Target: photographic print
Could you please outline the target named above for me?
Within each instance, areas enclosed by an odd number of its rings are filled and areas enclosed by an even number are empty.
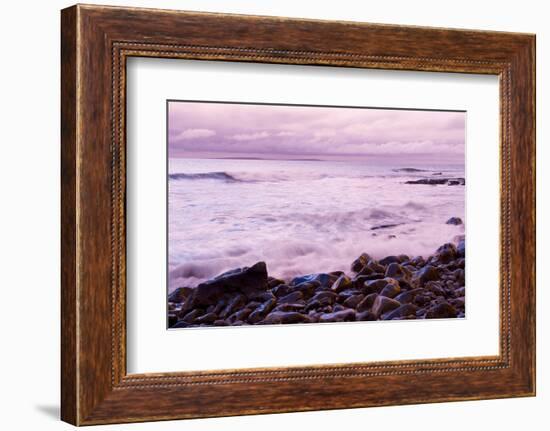
[[[167,101],[167,165],[168,263],[167,322],[170,329],[279,324],[320,324],[338,322],[465,318],[465,152],[466,112],[460,111],[183,101]]]

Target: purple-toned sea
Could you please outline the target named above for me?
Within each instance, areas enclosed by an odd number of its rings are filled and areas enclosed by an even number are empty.
[[[251,265],[261,260],[266,262],[269,275],[285,279],[298,275],[339,270],[348,271],[352,261],[364,251],[378,259],[390,254],[429,255],[441,245],[464,233],[464,227],[444,223],[451,217],[459,217],[465,221],[465,186],[409,184],[404,182],[424,178],[439,178],[464,177],[464,165],[428,165],[400,163],[370,163],[362,161],[342,161],[195,159],[171,158],[169,162],[168,205],[169,290],[184,286],[192,287],[229,269]]]

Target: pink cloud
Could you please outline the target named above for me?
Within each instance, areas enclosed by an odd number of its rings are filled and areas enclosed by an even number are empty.
[[[283,156],[333,157],[406,156],[424,157],[434,159],[451,159],[458,162],[464,162],[466,112],[451,111],[430,111],[390,109],[320,107],[194,102],[169,102],[169,148],[171,157],[207,154],[212,157],[248,155]]]

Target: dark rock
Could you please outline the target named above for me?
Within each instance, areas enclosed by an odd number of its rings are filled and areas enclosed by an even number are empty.
[[[395,283],[389,283],[380,291],[379,295],[384,297],[393,298],[397,296],[401,291],[399,284]]]
[[[350,279],[346,276],[345,275],[341,275],[333,284],[331,287],[331,291],[338,293],[341,291],[351,287],[352,284]]]
[[[277,286],[281,285],[285,283],[284,280],[279,279],[272,277],[268,277],[268,288],[271,289],[275,288]]]
[[[356,308],[357,305],[363,300],[365,296],[362,294],[356,294],[358,295],[353,295],[349,297],[345,300],[343,304],[345,307],[352,308]]]
[[[178,319],[176,314],[174,313],[169,313],[168,316],[168,326],[169,328],[174,326],[177,323]]]
[[[222,274],[209,281],[200,284],[195,288],[185,304],[185,309],[188,310],[202,306],[206,307],[210,305],[215,304],[227,293],[241,293],[248,297],[263,291],[267,291],[267,270],[264,262],[259,262],[252,266],[232,270]]]
[[[458,243],[457,248],[457,255],[462,258],[465,257],[465,239],[461,239]]]
[[[286,295],[290,292],[290,288],[289,286],[285,284],[280,284],[282,285],[278,285],[272,289],[272,293],[278,298],[282,297]]]
[[[296,312],[273,311],[260,323],[265,324],[281,324],[304,323],[309,323],[313,321],[309,316]]]
[[[373,313],[370,311],[367,310],[356,314],[356,320],[359,321],[373,321],[377,320],[377,316]]]
[[[215,326],[226,326],[230,325],[226,321],[222,319],[219,319],[213,322],[214,327]]]
[[[307,305],[303,302],[299,302],[295,303],[286,303],[277,305],[272,311],[273,312],[277,311],[284,312],[289,312],[302,311],[306,306]]]
[[[215,322],[218,318],[217,314],[211,313],[207,313],[195,319],[193,323],[196,324],[211,324]]]
[[[378,317],[387,312],[396,309],[402,305],[397,301],[388,297],[382,296],[377,296],[373,304],[371,311]]]
[[[464,297],[465,295],[465,287],[460,287],[454,291],[455,296],[460,297]]]
[[[361,301],[361,302],[357,304],[356,308],[357,312],[363,312],[368,310],[371,309],[378,294],[376,293],[372,293],[368,295]]]
[[[226,320],[233,324],[238,321],[244,322],[248,317],[251,314],[252,310],[248,308],[244,308],[235,312]]]
[[[392,263],[400,263],[400,259],[396,256],[391,255],[393,256],[388,256],[384,258],[379,261],[380,264],[386,266]]]
[[[405,184],[413,184],[434,185],[465,185],[465,178],[423,178],[422,179],[405,181]]]
[[[292,286],[290,292],[292,293],[297,292],[301,292],[304,297],[309,297],[314,293],[317,288],[321,287],[320,283],[318,282],[305,282],[294,286]]]
[[[414,299],[414,303],[420,306],[422,306],[426,304],[430,301],[430,298],[427,296],[423,294],[418,294],[420,295],[416,295]]]
[[[382,279],[374,280],[364,282],[365,293],[376,293],[380,292],[388,283],[386,278]]]
[[[436,280],[440,279],[439,278],[439,270],[435,267],[431,265],[427,265],[422,268],[414,273],[415,278],[419,281],[422,285],[429,281]]]
[[[375,260],[371,260],[367,263],[367,267],[373,271],[375,273],[384,273],[385,271],[385,267],[376,261]]]
[[[367,266],[365,266],[359,271],[358,271],[355,278],[359,277],[360,276],[367,276],[373,274],[373,270]]]
[[[431,281],[427,283],[426,282],[425,288],[433,293],[434,295],[439,296],[445,296],[445,292],[441,286],[438,282]]]
[[[389,277],[399,281],[403,280],[404,281],[409,282],[411,278],[411,272],[407,269],[397,263],[391,263],[386,267],[385,277]]]
[[[229,301],[228,303],[219,314],[219,317],[223,319],[235,312],[237,309],[243,307],[246,303],[246,297],[242,294],[237,294],[234,298]]]
[[[276,299],[275,295],[272,292],[268,291],[264,291],[262,292],[258,292],[248,297],[252,300],[260,302],[264,302],[270,299]]]
[[[363,252],[351,265],[351,271],[356,272],[356,273],[361,271],[367,264],[371,258],[368,254],[364,253]]]
[[[457,316],[457,312],[455,308],[450,303],[444,302],[433,306],[429,308],[426,314],[426,318],[453,318]]]
[[[463,223],[462,219],[458,217],[450,217],[446,222],[446,224],[453,225],[462,225]]]
[[[278,302],[281,303],[293,303],[297,301],[301,300],[305,297],[301,291],[295,291],[281,298],[279,298]]]
[[[332,305],[336,300],[337,296],[334,292],[330,291],[322,291],[318,293],[317,293],[312,297],[308,303],[308,307],[313,303],[317,303],[320,307],[328,305]]]
[[[335,322],[356,321],[356,314],[354,310],[350,309],[344,309],[344,310],[328,313],[322,314],[319,318],[319,322]]]
[[[292,279],[290,285],[295,286],[305,282],[318,282],[322,286],[327,286],[333,283],[337,278],[338,276],[324,273],[319,273],[315,274],[311,274],[298,277]]]
[[[412,316],[416,317],[416,313],[418,309],[418,307],[412,304],[404,304],[394,310],[387,313],[382,316],[383,320],[392,320],[398,318],[403,318],[408,316]]]
[[[190,326],[191,326],[191,324],[182,320],[180,320],[172,326],[171,325],[171,329],[186,328]]]
[[[439,261],[443,263],[447,263],[452,260],[456,258],[457,254],[456,246],[455,245],[451,243],[447,243],[438,248],[435,255]]]
[[[264,319],[270,311],[275,307],[276,301],[271,299],[258,306],[248,317],[248,322],[253,324],[258,322]],[[292,300],[288,302],[293,302]]]
[[[188,287],[182,287],[175,289],[173,292],[168,295],[168,302],[177,303],[181,303],[185,301],[189,296],[192,293],[193,289]]]
[[[195,309],[185,313],[181,313],[180,316],[180,321],[183,321],[189,323],[193,323],[196,318],[204,314],[204,310],[200,309]]]

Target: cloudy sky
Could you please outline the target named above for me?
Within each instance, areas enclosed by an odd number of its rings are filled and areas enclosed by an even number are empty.
[[[169,157],[211,158],[240,157],[281,158],[287,159],[303,158],[330,159],[408,158],[423,159],[427,161],[464,162],[466,113],[461,112],[421,111],[318,107],[182,102],[170,101],[168,107]]]

